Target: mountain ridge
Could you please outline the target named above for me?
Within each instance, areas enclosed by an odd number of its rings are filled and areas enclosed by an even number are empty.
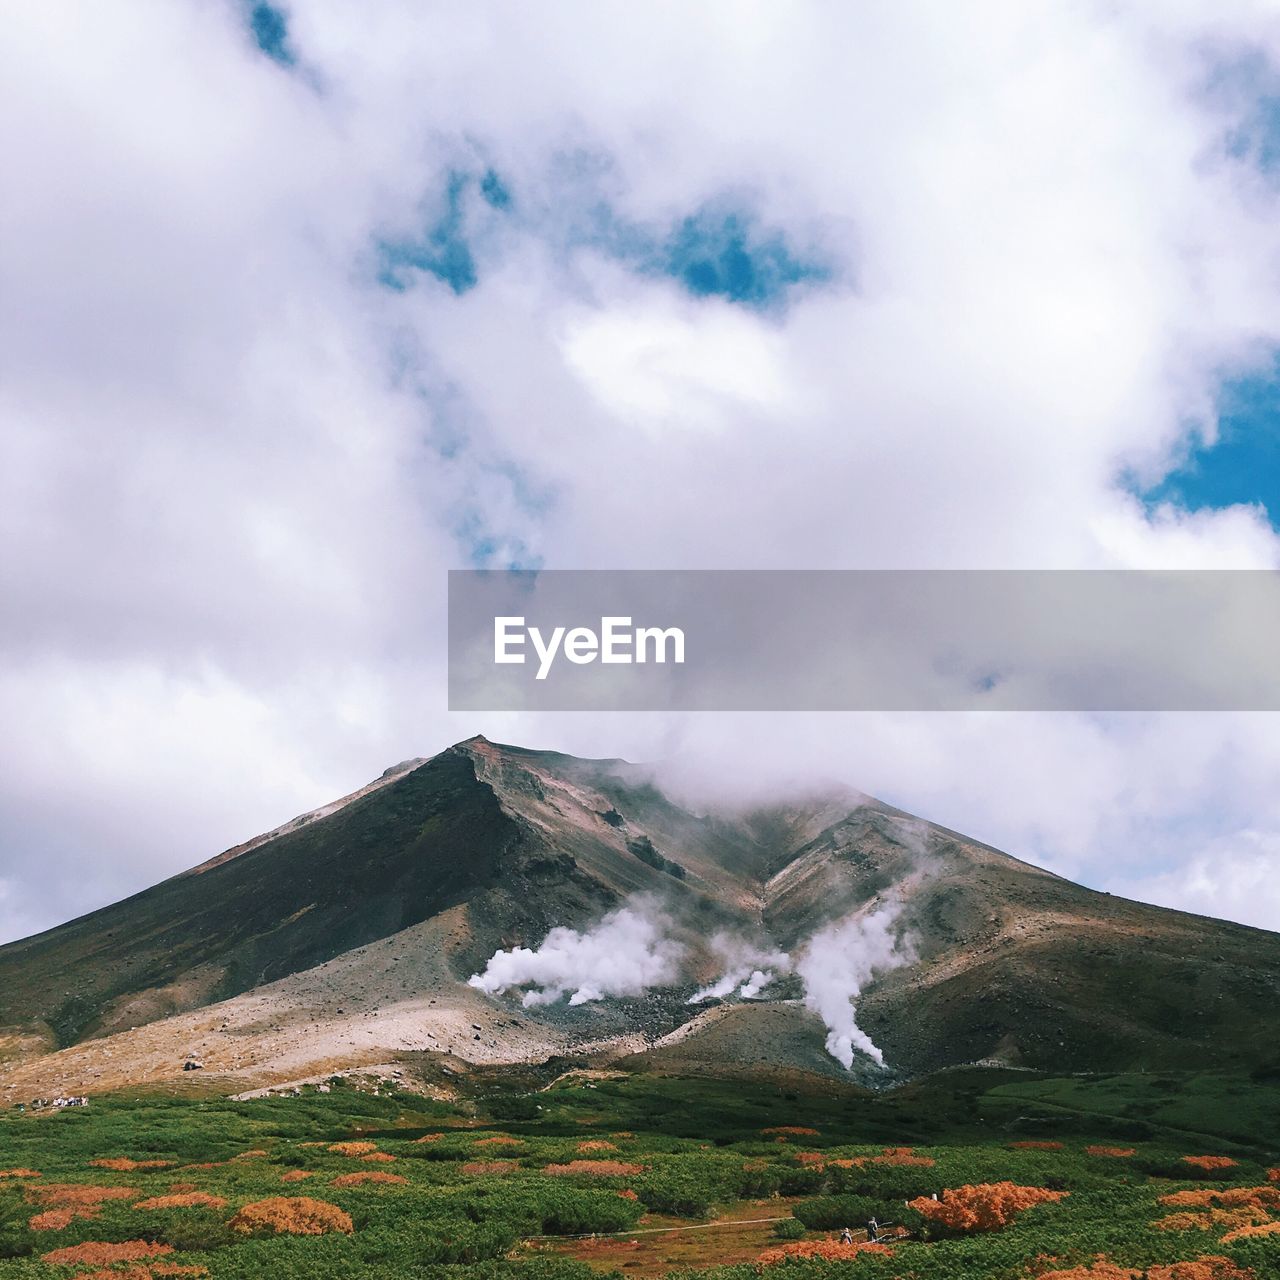
[[[116,1053],[146,1057],[146,1078],[179,1072],[188,1039],[230,1079],[340,1063],[350,1056],[452,1053],[460,1061],[526,1061],[584,1046],[656,1065],[667,1060],[710,1071],[784,1065],[843,1072],[822,1050],[823,1030],[795,975],[778,974],[762,1000],[727,999],[727,1012],[673,1038],[700,1011],[687,1000],[718,972],[713,937],[721,932],[801,955],[820,929],[893,907],[912,959],[875,973],[858,1000],[858,1020],[901,1076],[992,1058],[1018,1065],[1091,1070],[1217,1062],[1246,1067],[1268,1059],[1280,1028],[1280,935],[1103,895],[858,792],[825,793],[697,814],[666,795],[653,770],[617,759],[591,760],[495,743],[477,735],[426,760],[401,762],[364,787],[117,903],[0,950],[0,1089],[67,1068],[67,1084],[114,1078]],[[538,946],[557,925],[584,931],[632,901],[658,902],[685,947],[678,980],[629,996],[521,1011],[517,993],[489,996],[465,986],[498,950]],[[234,1025],[250,1006],[274,1011],[226,1042],[217,1018]],[[859,1059],[854,1073],[874,1079],[875,1066]]]

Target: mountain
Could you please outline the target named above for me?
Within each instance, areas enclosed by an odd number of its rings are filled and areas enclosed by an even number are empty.
[[[0,950],[0,1088],[10,1097],[179,1077],[187,1053],[230,1089],[374,1063],[523,1061],[585,1051],[670,1070],[799,1070],[846,1074],[824,1047],[826,1026],[804,1001],[801,977],[780,971],[758,999],[728,998],[691,1006],[689,996],[725,968],[712,940],[721,933],[798,955],[823,928],[891,908],[902,949],[897,966],[878,973],[858,998],[857,1022],[884,1054],[887,1074],[860,1054],[853,1068],[859,1079],[897,1078],[982,1059],[1059,1071],[1257,1065],[1273,1056],[1280,1033],[1280,935],[1102,895],[856,792],[833,790],[711,813],[696,812],[666,794],[651,771],[619,760],[583,760],[471,739],[426,760],[400,764],[365,788],[128,899]],[[522,1008],[517,993],[490,996],[466,983],[500,948],[536,947],[556,925],[588,930],[622,905],[660,916],[684,949],[677,969],[642,991],[579,1003]]]

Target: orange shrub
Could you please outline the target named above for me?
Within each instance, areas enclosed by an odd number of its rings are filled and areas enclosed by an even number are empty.
[[[825,1164],[825,1158],[821,1153],[815,1152],[798,1152],[795,1156],[796,1161],[802,1166],[811,1167],[817,1167],[822,1168]]]
[[[1252,1188],[1207,1188],[1169,1193],[1158,1198],[1160,1204],[1181,1208],[1219,1206],[1233,1208],[1255,1208],[1263,1211],[1280,1209],[1280,1188],[1260,1186]]]
[[[1268,1181],[1273,1182],[1280,1183],[1280,1167],[1269,1168],[1267,1172],[1267,1177]]]
[[[51,1251],[42,1256],[43,1261],[57,1265],[68,1265],[83,1264],[103,1266],[118,1262],[136,1261],[170,1254],[175,1250],[169,1245],[136,1240],[118,1243],[88,1242]]]
[[[194,1208],[198,1206],[206,1208],[222,1208],[226,1202],[221,1196],[211,1196],[206,1192],[180,1192],[175,1196],[153,1196],[145,1201],[138,1201],[133,1208]]]
[[[42,1211],[32,1216],[27,1223],[30,1229],[36,1231],[62,1230],[78,1219],[91,1220],[100,1216],[100,1208],[61,1208]]]
[[[1093,1264],[1039,1273],[1038,1280],[1237,1280],[1255,1280],[1253,1271],[1240,1269],[1228,1258],[1206,1256],[1197,1260],[1154,1266],[1147,1269],[1123,1267],[1100,1255]]]
[[[852,1168],[861,1168],[868,1164],[904,1166],[932,1167],[937,1163],[933,1158],[915,1155],[913,1148],[907,1147],[891,1148],[886,1148],[881,1155],[837,1159],[829,1162],[833,1167]]]
[[[96,1159],[90,1162],[90,1166],[115,1171],[133,1171],[147,1169],[170,1167],[174,1162],[167,1160],[145,1160],[139,1161],[122,1157]]]
[[[562,1164],[547,1164],[541,1172],[554,1176],[581,1175],[608,1177],[633,1175],[644,1171],[644,1165],[604,1160],[593,1161],[587,1160],[575,1160]]]
[[[852,1261],[863,1255],[893,1256],[893,1249],[884,1244],[873,1242],[857,1242],[845,1244],[834,1241],[799,1241],[767,1249],[759,1255],[758,1262],[763,1266],[769,1266],[795,1259],[802,1260],[814,1258],[826,1261]]]
[[[208,1269],[201,1266],[185,1265],[169,1262],[152,1262],[147,1265],[103,1268],[89,1272],[76,1272],[75,1280],[156,1280],[161,1277],[208,1277]]]
[[[1092,1264],[1074,1266],[1068,1268],[1036,1273],[1039,1280],[1138,1280],[1142,1273],[1132,1268],[1124,1267],[1109,1260],[1103,1255],[1099,1255]]]
[[[365,1141],[344,1141],[328,1145],[328,1150],[337,1154],[350,1157],[362,1156],[377,1151],[376,1143]]]
[[[1024,1140],[1012,1142],[1008,1145],[1014,1149],[1039,1150],[1047,1151],[1063,1149],[1063,1143],[1055,1141]]]
[[[332,1180],[332,1185],[338,1187],[348,1187],[369,1184],[395,1184],[408,1185],[408,1179],[401,1176],[375,1171],[352,1173],[338,1176]]]
[[[312,1170],[293,1169],[283,1174],[281,1178],[281,1182],[290,1183],[304,1180],[314,1175]]]
[[[762,1129],[760,1132],[765,1135],[819,1136],[819,1131],[813,1128],[801,1126],[774,1126]]]
[[[1276,1235],[1280,1234],[1280,1220],[1263,1223],[1251,1224],[1236,1228],[1224,1235],[1223,1242],[1229,1242],[1236,1239],[1252,1237]]]
[[[479,1147],[503,1146],[508,1147],[521,1147],[525,1145],[522,1140],[508,1136],[494,1136],[488,1138],[478,1139],[474,1141],[473,1145]],[[428,1135],[433,1141],[441,1135]],[[417,1141],[426,1142],[428,1138],[424,1138]]]
[[[1156,1221],[1153,1225],[1158,1229],[1168,1231],[1188,1231],[1193,1230],[1206,1231],[1216,1228],[1236,1229],[1241,1227],[1263,1223],[1269,1220],[1265,1213],[1250,1208],[1230,1209],[1213,1208],[1197,1212],[1184,1212],[1172,1214]]]
[[[318,1235],[333,1232],[351,1233],[354,1229],[351,1217],[335,1204],[307,1197],[270,1197],[244,1206],[230,1219],[229,1225],[232,1230],[245,1234],[277,1234]]]
[[[506,1174],[516,1171],[519,1167],[519,1162],[515,1160],[490,1160],[488,1161],[473,1161],[464,1163],[461,1167],[461,1172],[467,1175],[476,1176],[494,1174]]]
[[[148,1266],[130,1266],[118,1267],[97,1269],[93,1271],[80,1271],[75,1273],[75,1280],[152,1280],[153,1272]]]
[[[251,1149],[238,1154],[235,1158],[240,1160],[247,1159],[267,1157],[269,1153],[263,1149]]]
[[[358,1157],[362,1162],[383,1163],[394,1162],[396,1157],[389,1153],[377,1151]]]
[[[577,1152],[584,1153],[607,1151],[616,1151],[620,1149],[615,1144],[606,1140],[595,1139],[597,1140],[587,1140],[577,1143]]]
[[[1097,1145],[1090,1145],[1085,1148],[1085,1152],[1090,1156],[1124,1158],[1133,1157],[1136,1153],[1136,1148],[1126,1148]]]
[[[174,1182],[169,1185],[169,1191],[172,1193],[180,1193],[198,1190],[197,1184],[189,1182]]]
[[[1207,1230],[1225,1227],[1232,1235],[1243,1229],[1267,1224],[1275,1212],[1280,1211],[1280,1188],[1264,1185],[1259,1187],[1207,1188],[1170,1193],[1159,1198],[1160,1204],[1185,1211],[1169,1215],[1154,1224],[1158,1229],[1172,1231]]]
[[[1218,1256],[1204,1256],[1196,1260],[1149,1267],[1146,1273],[1147,1280],[1255,1280],[1255,1273],[1250,1269],[1241,1269],[1229,1258]]]
[[[632,1201],[636,1201],[639,1199],[638,1195],[634,1190],[628,1189],[624,1189],[615,1193],[621,1198]]]
[[[439,1141],[445,1135],[438,1133],[434,1133],[425,1135],[415,1140],[414,1145],[430,1144]],[[492,1138],[484,1141],[494,1141]]]
[[[945,1198],[937,1201],[925,1196],[911,1201],[908,1205],[930,1219],[953,1230],[967,1232],[993,1230],[1006,1226],[1019,1213],[1038,1204],[1060,1200],[1070,1193],[1035,1187],[1021,1186],[1008,1181],[991,1184],[965,1185],[945,1193]]]
[[[111,1187],[83,1184],[42,1184],[26,1187],[26,1198],[31,1202],[54,1207],[75,1206],[97,1206],[106,1201],[130,1198],[138,1194],[137,1189],[124,1187]]]
[[[1224,1169],[1237,1166],[1238,1162],[1231,1158],[1223,1156],[1205,1155],[1188,1155],[1181,1158],[1183,1162],[1198,1168],[1208,1171]]]
[[[226,1203],[224,1198],[199,1191],[156,1196],[136,1203],[132,1207],[137,1210],[153,1210],[173,1208],[197,1207],[222,1208]]]
[[[41,1177],[43,1175],[38,1171],[22,1168],[14,1168],[12,1169],[0,1170],[0,1179],[24,1178],[24,1179]]]
[[[882,1155],[871,1157],[869,1163],[902,1166],[932,1167],[937,1163],[933,1158],[915,1155],[913,1148],[908,1147],[890,1148],[885,1149]]]
[[[31,1230],[62,1230],[76,1220],[91,1220],[100,1216],[102,1204],[106,1201],[131,1198],[139,1194],[135,1188],[121,1187],[106,1187],[77,1184],[44,1184],[27,1186],[26,1195],[29,1202],[48,1207],[28,1220]]]

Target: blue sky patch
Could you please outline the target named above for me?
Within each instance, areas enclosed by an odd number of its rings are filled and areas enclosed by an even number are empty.
[[[1273,526],[1280,527],[1280,358],[1269,373],[1251,375],[1226,382],[1219,396],[1219,434],[1216,444],[1194,446],[1184,461],[1158,484],[1141,495],[1150,506],[1169,501],[1190,511],[1242,504],[1262,504]]]
[[[296,56],[289,43],[287,18],[283,11],[265,2],[251,4],[248,20],[250,28],[259,49],[272,60],[284,66],[292,66],[296,61]]]
[[[454,534],[467,556],[470,568],[534,570],[543,566],[543,557],[515,532],[499,532],[483,511],[492,505],[475,503],[466,508],[454,526]],[[507,491],[513,511],[536,522],[546,516],[555,505],[554,491],[548,486],[539,486],[533,477],[513,460],[499,460],[481,464],[480,473],[486,483],[495,481]]]
[[[1248,161],[1271,180],[1280,175],[1280,97],[1270,95],[1259,99],[1245,120],[1230,132],[1227,139],[1228,153],[1237,159]]]
[[[509,189],[494,169],[487,169],[480,181],[480,191],[482,196],[489,205],[496,210],[505,211],[512,206],[512,197]]]
[[[1226,156],[1250,165],[1269,178],[1274,179],[1280,170],[1280,71],[1261,50],[1254,49],[1211,65],[1204,86],[1204,93],[1210,103],[1233,122],[1222,137]]]
[[[484,515],[476,506],[466,510],[454,523],[453,534],[464,554],[469,568],[530,571],[543,567],[543,556],[533,551],[520,537],[499,535],[494,531]]]
[[[379,262],[378,280],[387,287],[403,293],[411,282],[410,271],[415,270],[431,275],[460,296],[478,284],[478,270],[474,245],[478,230],[483,230],[482,213],[509,215],[515,206],[510,188],[496,171],[490,168],[478,173],[457,169],[449,171],[441,200],[435,212],[426,217],[426,228],[420,238],[380,239],[376,244]]]
[[[791,288],[809,283],[825,283],[831,279],[831,267],[791,249],[781,231],[763,231],[750,214],[705,208],[676,225],[662,249],[662,268],[696,296],[716,296],[754,308],[765,308],[785,300]]]
[[[429,205],[421,235],[377,240],[379,282],[399,292],[411,286],[414,271],[431,275],[460,296],[478,284],[477,242],[491,233],[497,218],[509,219],[521,232],[546,240],[570,258],[574,250],[589,248],[644,276],[671,278],[694,297],[715,297],[760,311],[783,308],[798,289],[831,282],[836,274],[831,262],[815,250],[802,248],[781,228],[766,226],[749,206],[729,197],[710,202],[664,226],[628,219],[600,188],[609,168],[599,156],[567,156],[551,180],[555,199],[519,209],[508,182],[493,168],[450,170],[433,210]]]
[[[816,253],[797,248],[782,229],[763,227],[755,213],[740,204],[723,201],[709,203],[665,228],[642,224],[619,217],[609,200],[597,199],[586,203],[578,216],[570,242],[596,249],[645,275],[670,277],[695,297],[716,297],[761,311],[785,306],[797,289],[831,282],[836,275],[831,263]]]
[[[381,283],[398,291],[404,291],[408,286],[403,269],[410,268],[428,273],[445,284],[458,296],[477,285],[476,265],[467,234],[465,199],[472,177],[454,170],[449,176],[446,186],[443,209],[419,240],[379,241],[378,249],[381,266],[378,277]]]

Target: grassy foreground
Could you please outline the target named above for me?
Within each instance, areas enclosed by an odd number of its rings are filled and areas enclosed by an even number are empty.
[[[1280,1278],[1280,1089],[1275,1082],[1203,1075],[1055,1078],[989,1071],[953,1073],[880,1097],[837,1087],[570,1073],[551,1085],[477,1075],[456,1102],[443,1103],[384,1087],[376,1094],[338,1083],[327,1093],[248,1101],[125,1096],[95,1099],[83,1112],[0,1115],[0,1278],[212,1276],[218,1280],[428,1277],[432,1280],[586,1280],[604,1273],[650,1276],[701,1273],[715,1280],[915,1277],[919,1280],[1247,1280]],[[903,1225],[912,1238],[869,1248],[863,1230],[870,1217]],[[837,1242],[847,1225],[855,1244]]]

